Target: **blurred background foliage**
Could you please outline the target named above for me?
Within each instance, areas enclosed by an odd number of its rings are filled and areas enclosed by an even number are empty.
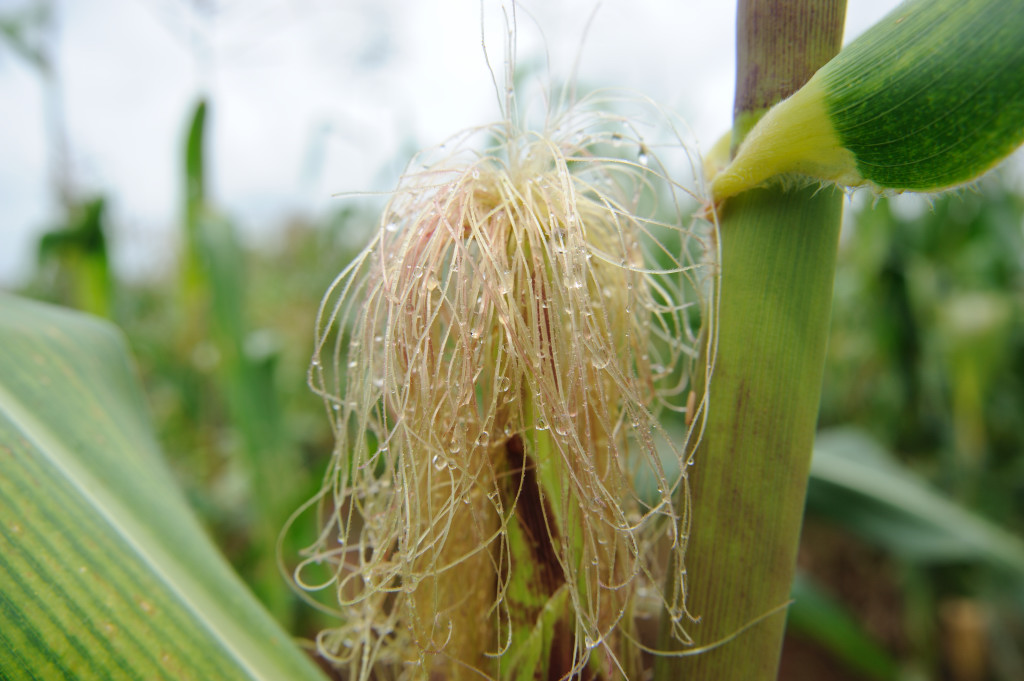
[[[937,197],[857,198],[847,212],[835,286],[832,328],[800,565],[849,609],[898,662],[899,678],[975,680],[1024,678],[1024,459],[1024,208],[1017,168],[1011,165],[968,188]],[[839,450],[869,465],[877,478],[855,484],[822,471]]]
[[[970,188],[928,199],[855,197],[848,206],[836,280],[831,338],[816,451],[781,679],[1011,681],[1024,678],[1024,434],[1024,194],[1010,172],[995,172]],[[281,226],[275,246],[258,249],[241,240],[238,227],[205,187],[207,102],[199,101],[187,117],[181,142],[180,246],[176,269],[142,281],[122,280],[110,265],[108,221],[103,194],[78,195],[62,173],[59,152],[53,175],[60,215],[38,244],[37,269],[20,293],[110,318],[123,328],[135,353],[161,443],[188,497],[231,562],[280,621],[299,637],[312,637],[324,621],[314,609],[301,605],[280,574],[275,557],[280,529],[294,510],[317,491],[333,445],[328,420],[305,383],[315,313],[323,291],[378,222],[379,201],[345,200],[331,216],[314,223],[298,217]],[[53,79],[46,56],[23,28],[41,19],[33,16],[0,24],[7,46],[37,65],[41,80]],[[291,559],[313,539],[302,526],[283,539],[280,554]],[[50,132],[58,151],[66,142],[58,115]]]

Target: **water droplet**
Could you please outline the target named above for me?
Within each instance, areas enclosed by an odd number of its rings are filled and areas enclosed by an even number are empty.
[[[568,436],[572,431],[573,423],[571,418],[566,414],[562,414],[555,417],[554,424],[555,432],[561,436]]]
[[[393,222],[388,222],[385,226],[385,230],[392,233],[398,231],[399,227],[397,223]]]
[[[435,455],[432,459],[432,463],[436,471],[443,471],[447,467],[448,463],[445,458],[440,455]]]
[[[646,167],[649,163],[649,157],[647,153],[641,152],[638,156],[638,162],[642,165]]]
[[[538,431],[546,431],[549,427],[547,421],[542,417],[538,417],[535,423],[535,429]]]
[[[488,431],[484,430],[479,433],[479,434],[476,440],[476,445],[479,447],[486,447],[490,441],[490,437]]]
[[[357,367],[358,365],[357,361],[355,360],[350,360],[347,365],[349,369],[353,369]]]
[[[505,392],[509,390],[511,386],[511,380],[506,376],[501,376],[498,381],[498,390],[501,392]]]

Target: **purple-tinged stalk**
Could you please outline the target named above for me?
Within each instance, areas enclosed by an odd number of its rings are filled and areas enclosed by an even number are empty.
[[[821,389],[841,215],[841,195],[797,184],[751,190],[726,199],[720,205],[720,303],[717,310],[720,329],[708,421],[691,478],[695,515],[687,562],[693,576],[689,583],[688,604],[702,621],[689,629],[704,653],[660,661],[654,680],[711,679],[718,681],[767,681],[776,679],[798,544]],[[846,0],[742,0],[737,13],[737,86],[733,132],[738,143],[772,104],[793,92],[840,48]]]
[[[472,132],[440,147],[441,160],[415,158],[386,209],[373,242],[335,279],[322,304],[310,381],[329,407],[336,440],[335,456],[318,500],[322,531],[296,576],[315,563],[331,565],[341,624],[318,637],[318,648],[359,680],[372,676],[468,678],[557,678],[576,673],[606,677],[633,674],[640,660],[636,618],[659,615],[669,554],[682,566],[687,537],[686,468],[697,430],[658,417],[674,412],[689,424],[700,405],[687,406],[691,372],[700,354],[696,324],[701,297],[711,290],[713,268],[698,262],[705,250],[687,211],[695,205],[625,118],[594,112],[592,101],[577,105],[536,134],[506,122],[479,131],[497,142],[485,153],[467,151]],[[682,597],[667,605],[677,622],[686,618]],[[685,594],[681,569],[673,593]]]

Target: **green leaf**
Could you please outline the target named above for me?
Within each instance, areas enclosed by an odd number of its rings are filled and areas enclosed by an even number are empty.
[[[720,200],[760,184],[780,174],[794,174],[848,186],[866,185],[885,190],[936,191],[972,181],[1024,142],[1024,5],[1017,0],[908,0],[824,65],[803,88],[768,112],[740,146],[732,163],[713,180],[712,194]]]
[[[205,188],[206,190],[204,151],[205,125],[207,105],[205,99],[200,99],[197,103],[190,122],[186,145],[185,169],[186,173],[186,200],[189,207],[200,204],[205,200]],[[195,228],[190,215],[188,228]]]
[[[908,559],[923,562],[980,561],[1019,577],[1024,575],[1024,541],[946,498],[892,458],[873,440],[861,431],[852,429],[837,429],[819,433],[816,443],[807,501],[808,512],[830,518],[872,542]]]
[[[52,265],[56,270],[56,287],[61,291],[60,302],[89,313],[109,318],[113,311],[115,283],[111,273],[108,253],[106,231],[106,199],[100,196],[80,201],[72,201],[67,207],[66,224],[43,235],[40,240],[38,249],[40,270]]]
[[[896,679],[899,673],[899,666],[889,653],[863,629],[843,606],[823,592],[809,577],[798,573],[792,587],[793,602],[788,611],[787,631],[815,641],[842,661],[850,668],[870,678],[886,681]]]
[[[254,518],[249,529],[254,561],[244,575],[279,621],[288,622],[295,602],[286,584],[280,579],[274,555],[280,529],[294,509],[302,503],[307,476],[294,443],[288,442],[280,416],[275,370],[278,353],[267,335],[250,332],[247,305],[246,251],[234,223],[216,209],[206,192],[206,143],[209,121],[206,101],[199,100],[192,115],[184,154],[186,197],[185,207],[186,277],[185,305],[194,321],[208,320],[208,326],[196,334],[213,342],[220,356],[217,385],[227,402],[232,426],[241,438],[236,460],[245,474]]]
[[[0,294],[0,508],[0,679],[323,679],[315,667],[260,606],[214,548],[176,488],[154,440],[140,389],[119,331],[93,317]]]

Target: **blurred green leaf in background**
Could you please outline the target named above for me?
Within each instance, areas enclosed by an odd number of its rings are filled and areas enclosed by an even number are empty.
[[[819,588],[860,612],[859,621],[874,628],[901,660],[902,678],[1015,679],[1024,676],[1024,423],[1024,200],[1012,166],[962,191],[937,197],[854,200],[841,245],[819,434],[809,490],[801,562],[809,578],[820,577]]]

